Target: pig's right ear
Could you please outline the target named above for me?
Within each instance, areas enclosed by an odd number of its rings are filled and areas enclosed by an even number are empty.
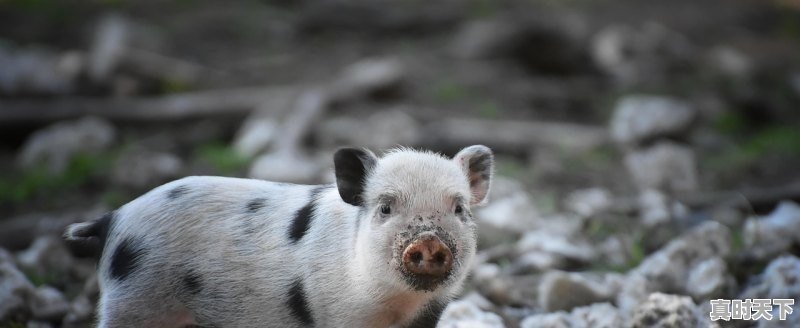
[[[340,196],[345,202],[355,206],[360,206],[364,204],[363,196],[365,180],[368,173],[373,169],[377,162],[377,157],[371,152],[367,150],[351,148],[342,148],[337,151],[334,156],[334,161],[336,182]]]

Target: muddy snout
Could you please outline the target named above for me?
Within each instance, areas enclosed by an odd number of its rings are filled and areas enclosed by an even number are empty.
[[[438,279],[445,278],[448,274],[452,267],[453,261],[453,255],[449,247],[434,234],[422,234],[408,245],[403,252],[403,265],[408,272],[414,275],[432,279]]]

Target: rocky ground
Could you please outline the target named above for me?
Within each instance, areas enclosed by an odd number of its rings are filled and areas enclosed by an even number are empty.
[[[791,1],[684,0],[665,2],[615,0],[593,1],[459,1],[376,3],[368,1],[96,2],[46,1],[0,1],[0,221],[0,327],[91,327],[98,293],[93,260],[78,257],[59,238],[66,224],[95,218],[162,183],[188,175],[226,175],[305,183],[332,182],[332,152],[341,145],[356,145],[382,150],[401,145],[433,149],[451,155],[465,145],[483,143],[497,151],[497,171],[489,205],[476,211],[480,227],[478,259],[463,295],[446,309],[440,327],[799,327],[800,310],[784,320],[709,322],[710,299],[800,298],[800,92],[800,9]]]

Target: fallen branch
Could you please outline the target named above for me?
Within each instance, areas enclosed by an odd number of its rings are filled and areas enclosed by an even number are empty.
[[[484,144],[495,149],[515,152],[526,151],[536,146],[551,146],[566,150],[584,151],[607,143],[609,139],[605,127],[601,127],[566,123],[526,121],[470,119],[441,119],[426,126],[426,140],[422,142],[427,146],[431,146],[439,148],[450,148],[473,144]]]
[[[43,123],[86,116],[97,116],[112,120],[131,121],[174,120],[207,116],[230,115],[245,115],[257,107],[277,114],[284,111],[286,107],[276,106],[264,106],[265,103],[281,101],[285,103],[287,98],[293,99],[300,89],[293,86],[284,87],[255,87],[235,89],[204,91],[153,97],[131,98],[89,98],[69,97],[40,100],[0,100],[0,125],[10,125],[22,123]]]

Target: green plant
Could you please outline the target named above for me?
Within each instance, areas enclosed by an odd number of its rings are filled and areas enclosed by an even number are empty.
[[[25,201],[39,194],[80,186],[97,174],[102,174],[110,165],[113,156],[110,152],[96,155],[80,154],[72,158],[66,169],[59,173],[53,173],[43,165],[37,165],[13,172],[11,174],[0,177],[0,203],[17,203]]]
[[[232,174],[242,170],[249,164],[249,159],[246,158],[238,154],[229,146],[220,142],[213,142],[202,146],[198,149],[197,153],[201,159],[207,162],[220,172],[226,174]]]

